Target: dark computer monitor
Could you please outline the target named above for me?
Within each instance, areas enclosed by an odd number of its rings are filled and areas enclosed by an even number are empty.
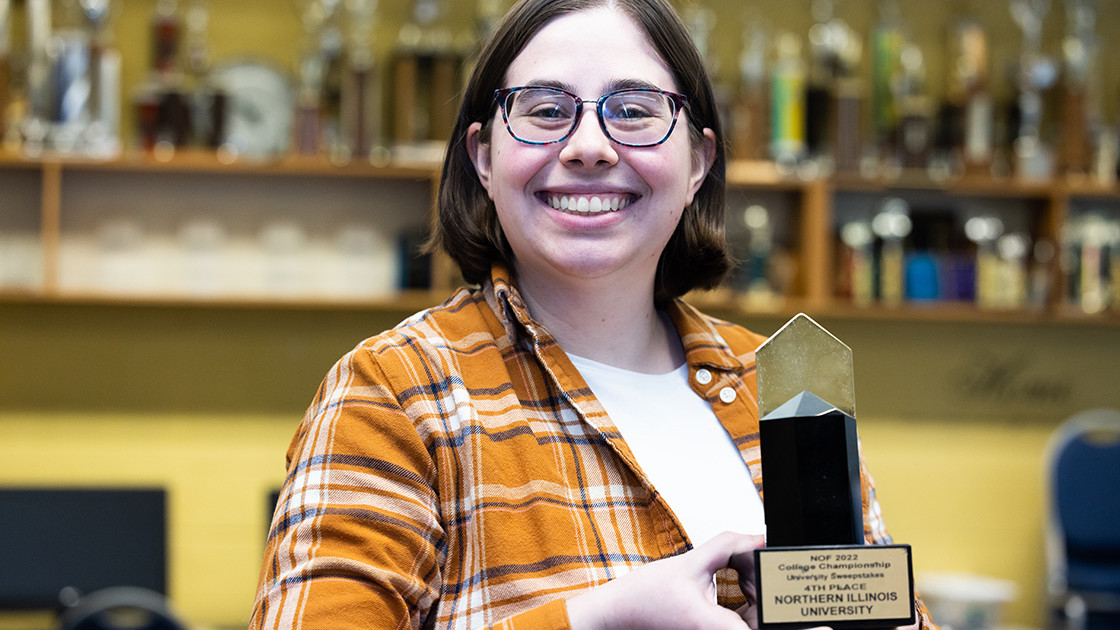
[[[61,590],[69,586],[84,594],[112,586],[137,586],[166,595],[166,496],[162,489],[8,489],[0,489],[0,610],[57,609]]]

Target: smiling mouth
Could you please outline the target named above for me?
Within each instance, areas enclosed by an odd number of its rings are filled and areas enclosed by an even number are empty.
[[[555,209],[567,213],[588,216],[614,212],[625,208],[633,201],[632,197],[627,195],[570,195],[548,194],[545,201]]]

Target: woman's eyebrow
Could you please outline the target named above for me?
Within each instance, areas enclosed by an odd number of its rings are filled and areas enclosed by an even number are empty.
[[[663,88],[645,80],[630,78],[623,79],[615,79],[610,82],[608,86],[607,93],[625,89],[645,89],[662,90]],[[527,82],[525,85],[560,89],[575,94],[579,94],[574,85],[565,82],[551,79],[540,79]]]
[[[564,82],[556,80],[544,79],[539,80],[531,80],[523,85],[530,86],[554,88],[566,91],[575,94],[576,92],[574,86]]]
[[[645,80],[635,79],[618,79],[611,81],[609,89],[610,92],[626,89],[645,89],[662,90],[663,88]]]

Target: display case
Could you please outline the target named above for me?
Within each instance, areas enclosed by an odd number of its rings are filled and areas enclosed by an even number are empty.
[[[420,252],[432,209],[436,170],[427,166],[338,166],[307,158],[232,164],[224,163],[212,154],[180,154],[166,163],[151,158],[124,158],[109,161],[0,159],[0,180],[6,192],[0,232],[5,254],[0,259],[0,295],[9,300],[215,303],[374,305],[411,296],[423,303],[433,289],[447,289],[446,273],[435,278],[431,258]]]
[[[8,301],[170,303],[199,305],[250,304],[273,307],[315,305],[345,308],[435,304],[460,282],[449,261],[420,254],[434,208],[439,170],[433,163],[402,166],[334,165],[316,158],[285,158],[267,162],[225,163],[212,154],[178,154],[169,161],[133,157],[107,161],[0,159],[0,181],[5,191],[4,213],[0,213],[0,298]],[[729,241],[739,264],[721,289],[688,297],[706,306],[744,314],[806,311],[858,317],[965,318],[1120,323],[1116,265],[1120,193],[1111,186],[1069,181],[1033,183],[975,178],[936,182],[916,174],[885,182],[839,177],[804,180],[780,174],[767,162],[732,162],[728,168],[727,220]],[[904,214],[901,234],[883,221],[893,213]]]

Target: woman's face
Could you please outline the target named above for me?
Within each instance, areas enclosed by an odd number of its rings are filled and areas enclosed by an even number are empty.
[[[612,277],[630,282],[648,282],[651,292],[659,256],[710,167],[715,148],[714,134],[706,129],[703,147],[690,147],[686,107],[680,114],[675,130],[662,145],[640,148],[618,145],[605,136],[596,118],[594,103],[586,103],[576,130],[563,142],[534,146],[515,140],[506,130],[499,111],[495,114],[489,146],[479,143],[480,122],[471,127],[467,145],[482,183],[496,207],[501,225],[514,253],[515,265],[522,281],[552,286],[557,282]],[[504,87],[545,84],[559,86],[591,102],[622,85],[643,84],[674,92],[679,91],[671,73],[638,26],[623,12],[605,7],[561,15],[539,31],[509,66]]]

